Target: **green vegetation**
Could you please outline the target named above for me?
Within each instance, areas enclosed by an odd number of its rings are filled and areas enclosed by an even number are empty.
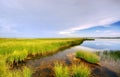
[[[80,58],[88,62],[93,63],[98,63],[99,62],[99,58],[95,53],[88,51],[83,50],[76,52],[76,57],[79,58]]]
[[[85,39],[77,38],[62,38],[58,39],[60,38],[52,39],[54,38],[48,39],[14,39],[0,38],[0,68],[1,66],[0,71],[0,77],[29,77],[31,76],[31,72],[29,68],[26,67],[21,70],[9,70],[9,68],[14,68],[10,66],[14,66],[14,64],[19,64],[17,63],[25,61],[28,58],[33,58],[31,57],[39,56],[41,57],[46,56],[50,54],[52,54],[59,51],[59,50],[67,48],[72,46],[81,44]],[[67,73],[66,73],[64,77],[68,76],[67,75]],[[67,68],[65,68],[65,71],[67,71]]]
[[[67,39],[0,39],[0,54],[3,55],[7,55],[7,62],[11,64],[17,63],[17,62],[25,60],[28,56],[33,57],[37,55],[42,56],[48,55],[56,52],[61,49],[69,47],[73,45],[75,45],[79,44],[83,42],[83,39],[71,39],[65,38]]]
[[[18,70],[9,70],[9,65],[7,65],[6,60],[6,56],[4,56],[0,55],[0,60],[1,58],[0,63],[0,77],[31,77],[32,71],[27,67],[23,67],[21,71],[20,69]]]
[[[91,72],[90,68],[86,65],[85,64],[81,64],[78,66],[79,65],[74,65],[72,68],[73,73],[73,77],[89,77]]]
[[[112,51],[103,51],[103,54],[111,57],[115,59],[120,59],[120,51],[118,50],[114,51],[110,50]]]
[[[6,73],[7,67],[6,68],[5,56],[0,55],[0,77],[5,77]]]
[[[27,55],[28,52],[26,50],[20,51],[16,51],[16,50],[11,54],[9,54],[6,60],[11,66],[14,62],[17,63],[18,61],[22,61],[27,57],[28,53]]]
[[[31,77],[32,76],[32,72],[29,68],[25,67],[24,66],[23,73],[23,77]]]
[[[98,51],[95,53],[103,58],[101,59],[105,58],[113,60],[115,60],[115,61],[120,59],[120,50],[104,50],[103,52],[99,51]]]
[[[31,77],[32,75],[32,74],[31,70],[27,67],[23,67],[23,69],[21,70],[17,70],[11,71],[9,70],[7,75],[6,73],[6,77]]]
[[[55,77],[70,77],[68,67],[66,66],[61,65],[63,64],[56,63],[54,69],[55,73]]]
[[[83,64],[70,66],[73,68],[69,68],[69,67],[62,64],[56,63],[54,67],[55,77],[89,77],[91,73],[91,71],[90,69],[87,65]]]

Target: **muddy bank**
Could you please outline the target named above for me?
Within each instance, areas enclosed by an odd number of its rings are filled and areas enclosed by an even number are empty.
[[[58,45],[58,47],[55,47],[55,50],[54,47],[49,49],[47,49],[47,46],[45,47],[46,49],[42,51],[43,50],[37,50],[42,52],[41,53],[37,52],[38,53],[32,53],[34,54],[30,53],[29,53],[25,56],[27,57],[23,59],[25,60],[22,60],[18,59],[18,61],[13,61],[12,63],[10,59],[10,62],[8,58],[8,61],[5,61],[10,65],[10,69],[15,69],[20,67],[24,65],[24,63],[32,59],[33,60],[34,59],[38,59],[43,58],[49,56],[51,56],[59,52],[65,50],[63,49],[67,49],[74,46],[82,44],[84,41],[89,40],[94,40],[92,39],[82,38],[84,39],[80,39],[75,41],[70,41],[66,42],[67,43],[62,45],[62,44]],[[16,60],[15,58],[14,60]],[[18,58],[19,58],[19,57],[18,56]]]
[[[101,62],[102,66],[108,68],[116,73],[118,73],[116,74],[120,77],[120,59],[118,58],[113,58],[115,57],[108,55],[110,54],[106,55],[102,53],[98,56],[101,56]]]
[[[71,62],[73,62],[70,64],[75,65],[73,64],[78,64],[83,63],[91,68],[92,72],[91,70],[91,74],[90,77],[119,77],[117,74],[117,73],[110,69],[104,66],[103,66],[101,62],[96,64],[90,63],[82,59],[79,59],[75,58],[75,57],[72,53],[71,56],[68,56],[70,61]],[[72,55],[73,55],[73,56],[72,57]]]
[[[98,64],[91,64],[87,62],[83,61],[85,60],[76,59],[74,53],[77,51],[81,50],[81,46],[74,46],[74,47],[67,49],[63,51],[57,53],[53,55],[44,57],[42,58],[40,58],[29,60],[26,62],[26,66],[27,66],[33,69],[34,71],[32,75],[32,77],[54,77],[54,69],[53,71],[54,64],[55,62],[59,62],[64,64],[68,66],[73,66],[71,65],[77,64],[84,63],[90,66],[91,70],[92,70],[91,77],[119,77],[114,71],[105,66],[100,62],[98,66]]]

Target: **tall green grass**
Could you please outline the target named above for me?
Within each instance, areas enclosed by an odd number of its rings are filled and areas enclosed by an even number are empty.
[[[6,74],[7,70],[6,72],[7,68],[5,58],[5,56],[0,55],[0,77],[6,77]]]
[[[21,71],[22,70],[12,71],[8,71],[10,66],[8,65],[12,65],[13,66],[14,64],[18,64],[18,62],[20,62],[24,61],[27,57],[31,57],[31,58],[35,56],[42,56],[40,57],[55,53],[56,52],[61,49],[62,49],[75,45],[81,44],[85,39],[75,38],[64,38],[58,39],[60,38],[52,39],[54,38],[50,39],[14,39],[0,38],[0,53],[1,57],[0,64],[0,77],[30,77],[31,72],[28,69],[28,72],[26,72],[27,69],[26,68]],[[5,57],[5,58],[2,57],[6,56]],[[68,68],[64,69],[67,70],[67,69]],[[8,73],[5,72],[10,72]],[[67,74],[66,75],[67,77]],[[7,76],[8,75],[10,76]]]
[[[90,68],[86,65],[85,64],[73,65],[69,68],[69,66],[66,66],[62,64],[58,63],[56,63],[54,67],[55,77],[89,77],[91,73],[91,72]]]
[[[18,61],[22,61],[26,58],[28,54],[27,55],[28,51],[26,50],[20,51],[16,51],[16,49],[14,52],[8,55],[7,54],[7,59],[6,60],[9,64],[13,64],[14,62],[17,63]]]
[[[6,77],[31,77],[32,76],[32,72],[31,69],[30,69],[27,67],[23,67],[22,70],[18,69],[20,70],[15,70],[11,71],[9,70],[6,75]]]
[[[43,56],[54,53],[63,48],[69,47],[73,45],[76,45],[82,43],[84,39],[0,39],[0,54],[2,55],[6,55],[8,56],[7,61],[12,64],[14,62],[23,61],[26,57],[30,55],[33,56],[40,55],[38,56]]]
[[[82,64],[78,65],[73,65],[72,69],[73,73],[73,77],[89,77],[91,72],[90,68],[86,65]]]
[[[9,66],[6,62],[6,58],[5,60],[6,56],[4,56],[0,55],[0,59],[3,59],[1,60],[0,61],[0,77],[31,77],[32,76],[32,72],[31,69],[30,69],[27,67],[23,67],[21,71],[20,69],[18,70],[11,70],[10,71]]]
[[[68,67],[66,66],[61,65],[63,64],[56,63],[54,69],[55,73],[55,77],[70,77]]]
[[[82,50],[77,52],[76,53],[76,57],[79,58],[83,59],[88,62],[93,63],[98,63],[100,59],[99,56],[98,57],[95,53],[88,51]]]

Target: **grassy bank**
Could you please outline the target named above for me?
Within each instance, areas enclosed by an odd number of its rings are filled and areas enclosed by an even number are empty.
[[[71,39],[65,38],[67,39],[0,39],[0,55],[6,55],[7,57],[7,62],[11,64],[16,63],[20,61],[21,61],[25,60],[28,56],[33,57],[37,55],[42,56],[43,56],[54,53],[60,50],[61,49],[62,49],[75,45],[77,45],[83,42],[84,39]]]
[[[56,63],[54,67],[55,77],[70,77],[70,73],[68,67],[63,65],[64,64]]]
[[[14,66],[14,64],[17,64],[24,61],[28,58],[31,58],[37,56],[42,56],[40,57],[45,56],[51,54],[52,54],[59,51],[59,50],[67,48],[72,46],[81,44],[84,40],[85,40],[87,39],[77,38],[64,38],[58,39],[60,38],[52,39],[11,39],[1,38],[0,41],[0,56],[2,57],[6,57],[3,59],[1,57],[0,63],[0,65],[4,68],[0,68],[0,74],[4,76],[0,76],[3,77],[11,77],[9,76],[14,77],[18,72],[22,72],[20,73],[17,75],[19,76],[19,74],[21,74],[20,76],[23,76],[24,77],[26,76],[24,76],[27,72],[25,72],[26,68],[23,68],[23,70],[12,71],[8,69]],[[30,74],[28,68],[28,73],[26,77],[28,77],[29,77]],[[10,74],[11,75],[7,76],[8,74],[4,72],[10,72]]]
[[[4,56],[4,57],[0,55],[0,60],[1,58],[0,63],[0,77],[31,77],[32,73],[32,70],[27,67],[22,67],[21,69],[17,70],[12,70],[8,69],[11,67],[6,63],[6,56]]]
[[[76,57],[84,60],[90,63],[98,63],[100,60],[99,56],[96,55],[96,53],[84,50],[82,50],[77,52],[76,53]]]
[[[85,64],[73,65],[71,67],[63,65],[64,64],[56,63],[54,67],[55,77],[89,77],[91,73],[91,72],[90,68],[86,65]]]

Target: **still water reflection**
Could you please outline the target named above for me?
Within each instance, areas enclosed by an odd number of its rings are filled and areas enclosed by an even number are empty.
[[[120,50],[120,39],[96,39],[93,41],[86,41],[80,46],[83,46],[95,49],[100,50]]]

